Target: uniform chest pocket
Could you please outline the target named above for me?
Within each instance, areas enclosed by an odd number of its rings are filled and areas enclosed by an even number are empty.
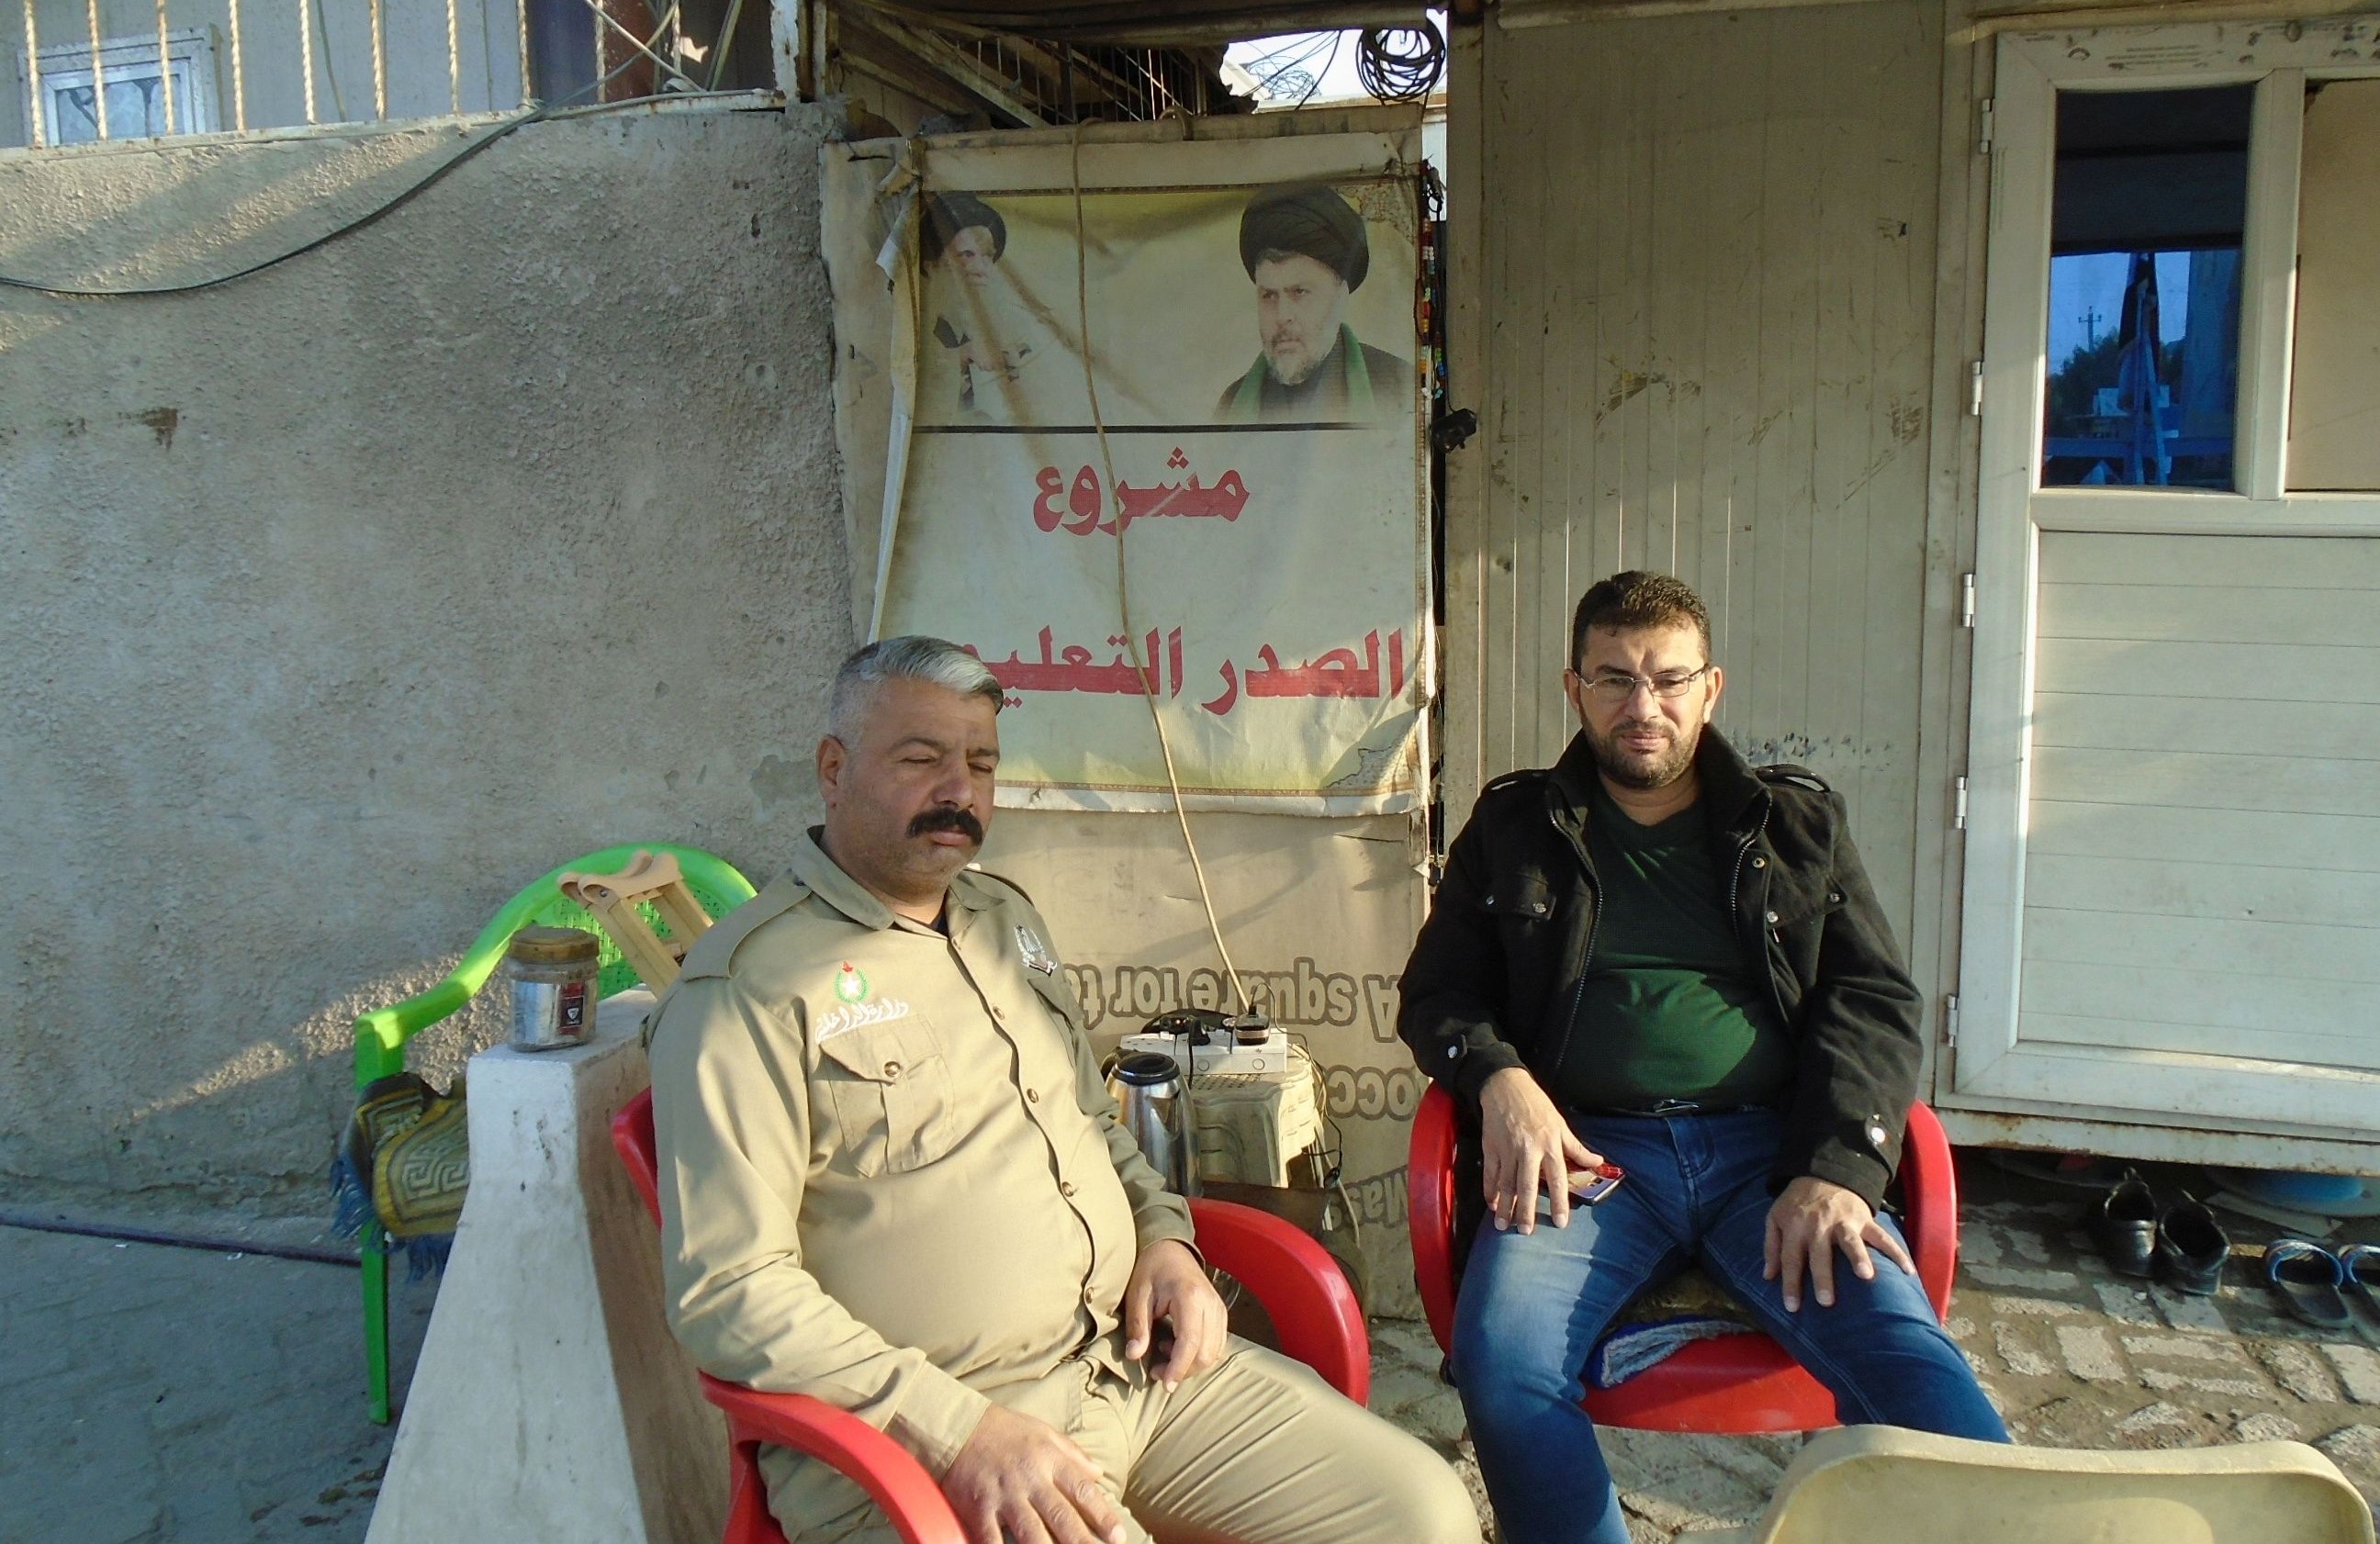
[[[818,1043],[821,1058],[816,1077],[824,1089],[840,1130],[841,1154],[862,1176],[915,1170],[941,1159],[955,1143],[960,1133],[952,1080],[938,1036],[929,1023],[916,1016],[902,1020],[847,1031]]]

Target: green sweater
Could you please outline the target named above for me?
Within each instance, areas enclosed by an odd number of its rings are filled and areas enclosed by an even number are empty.
[[[1701,802],[1653,826],[1639,826],[1621,810],[1597,780],[1586,826],[1601,900],[1579,1007],[1580,1036],[1565,1064],[1557,1098],[1575,1109],[1638,1109],[1672,1097],[1718,1105],[1768,1104],[1782,1098],[1791,1079],[1794,1050],[1770,1003],[1761,961],[1747,959],[1732,930],[1726,904],[1728,875],[1712,846]]]

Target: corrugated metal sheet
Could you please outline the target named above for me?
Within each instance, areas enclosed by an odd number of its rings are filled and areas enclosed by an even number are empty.
[[[1457,404],[1479,409],[1483,433],[1460,455],[1485,458],[1450,513],[1449,800],[1458,820],[1484,778],[1555,758],[1570,733],[1559,689],[1570,609],[1586,584],[1622,566],[1673,570],[1711,605],[1716,655],[1729,674],[1720,722],[1755,756],[1806,763],[1848,794],[1864,851],[1905,939],[1912,907],[1941,48],[1938,10],[1893,2],[1482,31],[1484,91],[1467,126],[1459,91],[1454,135],[1477,134],[1479,187],[1455,190],[1482,213],[1473,314],[1485,331],[1484,378],[1457,380]]]

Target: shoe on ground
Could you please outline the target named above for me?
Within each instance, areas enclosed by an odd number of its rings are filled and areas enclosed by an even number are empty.
[[[2148,1277],[2153,1273],[2158,1228],[2157,1206],[2148,1186],[2134,1174],[2128,1173],[2123,1179],[2105,1192],[2084,1215],[2085,1230],[2097,1252],[2114,1272],[2129,1276]]]
[[[2311,1241],[2285,1238],[2268,1245],[2265,1259],[2265,1279],[2293,1315],[2314,1327],[2337,1330],[2350,1327],[2352,1320],[2339,1288],[2350,1279],[2341,1257]]]
[[[2344,1277],[2342,1290],[2350,1300],[2362,1303],[2366,1312],[2380,1318],[2380,1247],[2365,1244],[2353,1244],[2337,1251]]]
[[[2184,1294],[2211,1297],[2218,1290],[2230,1247],[2229,1238],[2207,1206],[2187,1198],[2166,1210],[2159,1220],[2155,1248],[2156,1276]]]

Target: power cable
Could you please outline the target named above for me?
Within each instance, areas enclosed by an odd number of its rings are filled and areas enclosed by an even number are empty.
[[[1321,77],[1308,67],[1330,51],[1338,41],[1336,32],[1294,33],[1275,47],[1239,62],[1256,82],[1260,97],[1279,103],[1294,95],[1301,104],[1312,92]]]
[[[1435,87],[1444,68],[1447,54],[1445,40],[1433,19],[1425,16],[1419,28],[1371,28],[1360,31],[1355,65],[1358,80],[1367,93],[1383,103],[1406,103],[1423,102]]]
[[[1335,32],[1330,35],[1330,48],[1321,69],[1315,74],[1311,82],[1292,110],[1301,109],[1310,102],[1335,63],[1343,34]]]
[[[361,1262],[357,1252],[312,1246],[241,1239],[225,1236],[194,1235],[126,1224],[79,1221],[60,1216],[46,1217],[8,1209],[0,1212],[0,1227],[85,1236],[115,1242],[119,1247],[130,1243],[186,1248],[230,1256],[255,1255],[356,1268]]]
[[[1243,66],[1261,83],[1268,83],[1293,71],[1302,72],[1304,66],[1330,48],[1332,35],[1328,33],[1298,35],[1281,46],[1246,60]]]
[[[295,247],[226,273],[181,283],[113,289],[91,289],[46,283],[0,273],[0,287],[72,300],[164,297],[195,293],[225,285],[283,264],[371,226],[416,199],[462,165],[516,130],[544,119],[630,108],[660,99],[648,97],[623,102],[572,105],[590,91],[598,91],[639,61],[640,54],[632,54],[614,68],[577,90],[501,123],[385,201],[359,216]],[[657,29],[651,41],[658,42],[662,32]]]

